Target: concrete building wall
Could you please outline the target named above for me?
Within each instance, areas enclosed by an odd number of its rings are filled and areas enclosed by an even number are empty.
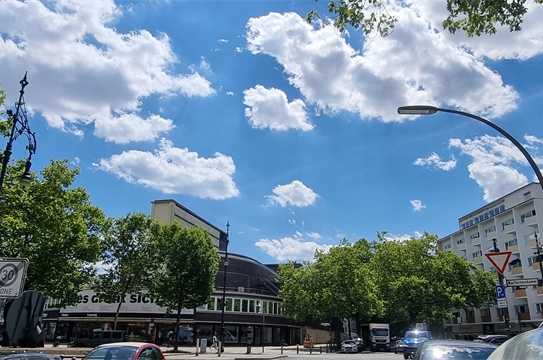
[[[512,256],[504,274],[506,279],[536,278],[541,279],[539,264],[535,258],[536,247],[535,238],[536,234],[541,239],[540,229],[543,225],[543,193],[538,183],[531,183],[466,215],[459,218],[459,230],[442,238],[438,242],[438,246],[441,250],[452,251],[481,268],[497,275],[494,268],[484,255],[493,249],[494,238],[500,251],[512,251]],[[509,319],[514,323],[530,323],[537,324],[543,320],[541,309],[543,305],[543,287],[529,287],[525,289],[508,287],[507,295]],[[460,311],[460,323],[464,324],[471,323],[503,323],[503,319],[499,315],[497,309],[493,304],[488,310],[482,309],[475,309],[473,316],[465,311]]]

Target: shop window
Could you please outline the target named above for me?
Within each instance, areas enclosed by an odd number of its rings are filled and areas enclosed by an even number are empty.
[[[241,309],[241,299],[234,299],[234,306],[233,304],[234,310],[235,312],[239,312]]]
[[[255,311],[255,300],[249,300],[249,312],[254,313]]]
[[[278,314],[278,304],[279,303],[275,302],[273,304],[273,314],[276,315]]]
[[[244,312],[248,312],[248,299],[242,299],[242,310],[240,311]]]
[[[256,300],[256,313],[262,313],[262,305],[260,300]]]
[[[536,306],[536,312],[539,313],[543,313],[543,303],[537,303]]]

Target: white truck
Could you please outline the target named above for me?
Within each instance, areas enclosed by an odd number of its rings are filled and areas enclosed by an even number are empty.
[[[390,337],[389,324],[377,323],[370,323],[368,327],[369,333],[369,344],[372,351],[378,350],[382,350],[389,351],[390,349]]]

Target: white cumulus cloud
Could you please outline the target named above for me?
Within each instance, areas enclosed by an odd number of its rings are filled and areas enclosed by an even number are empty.
[[[515,109],[518,96],[512,87],[504,84],[501,76],[487,67],[482,60],[467,51],[441,32],[435,31],[429,26],[429,20],[413,9],[393,7],[391,10],[398,19],[395,29],[389,37],[371,36],[366,38],[362,52],[355,51],[336,28],[328,23],[315,28],[295,13],[274,13],[249,19],[247,26],[248,49],[254,54],[264,54],[274,57],[282,66],[292,85],[300,90],[306,103],[314,105],[321,110],[333,112],[346,111],[357,113],[362,118],[375,118],[384,121],[402,121],[410,118],[397,115],[396,109],[398,105],[424,103],[457,107],[492,117],[499,116]]]
[[[420,200],[416,199],[414,200],[410,200],[410,203],[412,207],[415,212],[419,212],[426,208],[426,205]]]
[[[171,130],[174,126],[172,120],[163,118],[158,115],[152,115],[147,118],[142,118],[138,115],[133,113],[123,114],[114,118],[99,118],[95,120],[95,129],[94,134],[99,137],[106,139],[108,141],[120,144],[125,144],[134,141],[147,141],[154,140],[162,134]]]
[[[271,203],[280,205],[282,207],[292,206],[297,207],[307,207],[314,204],[318,197],[318,194],[299,180],[293,180],[291,183],[274,187],[272,191],[272,195],[266,196]]]
[[[255,87],[244,90],[245,115],[253,128],[267,128],[278,131],[284,131],[292,129],[296,129],[304,131],[308,131],[314,128],[308,118],[304,102],[298,98],[289,102],[286,95],[282,90],[274,88],[266,88],[261,85],[256,85]]]
[[[419,158],[415,160],[414,165],[421,166],[435,167],[436,168],[445,171],[449,171],[455,168],[457,163],[456,159],[453,158],[449,160],[442,160],[440,156],[437,153],[433,152],[426,158]]]
[[[317,250],[327,252],[332,245],[324,244],[320,244],[312,240],[307,240],[300,234],[295,234],[291,236],[287,236],[277,239],[272,239],[264,238],[257,241],[255,245],[269,255],[278,261],[283,262],[291,260],[294,261],[310,261],[313,259],[314,255]]]
[[[464,140],[456,138],[450,139],[449,147],[458,149],[464,154],[470,156],[472,160],[468,167],[469,176],[483,189],[485,201],[489,202],[512,191],[528,182],[527,177],[512,166],[517,165],[527,165],[527,162],[521,152],[508,140],[504,138],[485,135],[483,136]]]
[[[169,194],[184,194],[202,198],[220,200],[239,196],[239,191],[234,181],[235,166],[232,158],[217,152],[213,157],[206,158],[185,148],[175,147],[172,142],[162,139],[158,149],[153,152],[134,150],[128,150],[99,161],[96,165],[99,169],[112,174],[128,182],[142,185]]]
[[[168,36],[135,29],[125,33],[118,31],[113,25],[122,15],[121,9],[111,0],[53,0],[45,2],[35,1],[4,0],[0,3],[0,86],[7,90],[11,102],[17,94],[18,83],[24,72],[28,69],[30,85],[27,89],[26,100],[33,110],[42,113],[49,125],[78,134],[82,134],[81,125],[97,123],[96,134],[110,141],[119,142],[118,133],[126,130],[126,126],[137,127],[144,122],[156,122],[157,118],[144,119],[138,115],[143,99],[151,95],[169,96],[176,94],[205,97],[213,94],[214,90],[210,82],[198,73],[177,74],[170,69],[178,61],[172,50]],[[123,136],[121,142],[148,140],[156,134],[145,137],[136,129]],[[111,138],[107,137],[111,133],[115,135]],[[162,129],[166,128],[162,121]]]

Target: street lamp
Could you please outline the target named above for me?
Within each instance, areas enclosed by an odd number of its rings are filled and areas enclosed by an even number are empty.
[[[220,358],[224,343],[224,318],[225,308],[226,292],[227,272],[229,263],[228,256],[229,232],[230,225],[228,221],[226,225],[227,229],[225,245],[225,254],[223,262],[223,284],[221,314],[221,319],[220,317],[221,325],[221,329],[219,345],[218,354]]]
[[[511,141],[524,156],[534,171],[537,178],[543,191],[543,176],[538,166],[532,157],[520,142],[502,128],[494,123],[479,116],[466,112],[458,110],[439,108],[439,107],[424,105],[414,105],[412,106],[403,106],[398,108],[398,113],[402,115],[430,115],[439,112],[446,112],[468,117],[483,123],[491,127],[497,131],[502,135]],[[540,267],[542,280],[539,281],[543,284],[543,267]],[[496,244],[494,243],[495,250],[497,250]],[[536,235],[536,242],[538,243]]]
[[[19,136],[24,134],[27,138],[28,144],[26,147],[28,154],[25,164],[25,170],[21,177],[21,180],[30,182],[31,178],[30,168],[31,170],[31,160],[36,151],[36,142],[35,133],[30,128],[28,121],[26,108],[24,98],[24,89],[29,83],[27,80],[27,72],[20,82],[21,88],[20,88],[18,101],[16,102],[15,113],[9,109],[7,112],[8,118],[11,122],[11,128],[4,152],[0,157],[1,161],[0,178],[0,196],[2,193],[3,184],[12,152],[13,143]]]
[[[521,143],[519,142],[512,136],[502,128],[494,123],[477,115],[458,110],[439,108],[434,106],[420,105],[416,105],[412,106],[403,106],[398,108],[398,113],[402,115],[430,115],[439,112],[443,112],[452,113],[471,118],[490,126],[512,142],[524,156],[532,168],[535,173],[540,185],[543,190],[543,176],[539,168],[534,160]]]

